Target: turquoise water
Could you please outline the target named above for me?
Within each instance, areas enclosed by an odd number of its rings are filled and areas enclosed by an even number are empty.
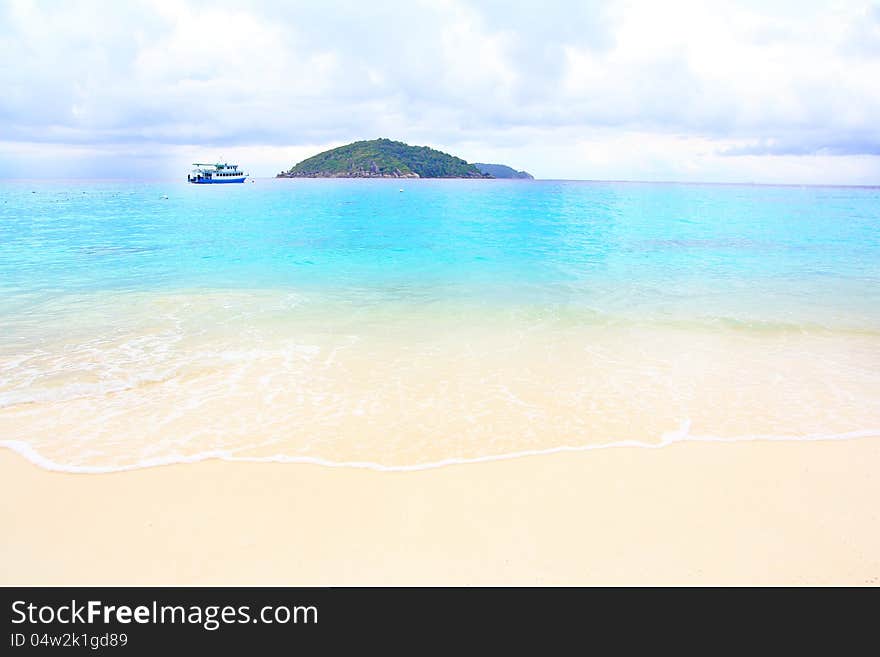
[[[880,327],[880,189],[555,182],[407,181],[401,194],[399,181],[260,180],[258,184],[207,188],[168,182],[7,182],[0,184],[0,321],[15,321],[41,302],[63,295],[105,291],[142,291],[216,288],[315,290],[344,302],[424,304],[455,301],[495,304],[541,304],[572,307],[610,314],[850,324],[870,328]]]
[[[0,181],[0,440],[34,450],[58,466],[113,467],[209,454],[340,460],[402,465],[631,440],[652,441],[693,424],[705,435],[836,435],[875,429],[880,378],[880,188],[741,186],[534,181],[258,180],[254,185],[196,186],[178,182]],[[726,381],[736,388],[715,391],[730,403],[717,418],[700,390]],[[232,406],[242,410],[235,430],[214,421]],[[724,364],[731,354],[749,367],[748,376]]]

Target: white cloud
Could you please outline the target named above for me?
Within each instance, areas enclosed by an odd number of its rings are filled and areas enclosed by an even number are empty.
[[[501,160],[542,177],[734,180],[877,183],[880,148],[880,7],[865,2],[829,3],[574,2],[527,5],[497,1],[281,3],[254,1],[100,3],[91,1],[43,2],[13,1],[0,5],[0,52],[14,53],[13,64],[0,67],[0,175],[111,175],[119,171],[175,173],[190,160],[223,153],[265,176],[329,145],[382,136],[441,147],[472,160]]]

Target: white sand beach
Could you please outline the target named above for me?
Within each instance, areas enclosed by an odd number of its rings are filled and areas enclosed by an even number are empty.
[[[79,475],[44,471],[8,450],[0,450],[0,478],[4,503],[0,509],[0,584],[17,584],[265,584],[314,585],[763,584],[880,584],[880,481],[880,436],[849,440],[809,442],[678,443],[661,449],[626,448],[548,455],[411,472],[384,472],[295,464],[201,462],[107,474]]]

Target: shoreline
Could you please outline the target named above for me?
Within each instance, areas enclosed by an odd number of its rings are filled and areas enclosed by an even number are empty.
[[[880,584],[880,478],[876,473],[880,442],[875,436],[842,441],[705,443],[679,442],[662,449],[624,448],[551,454],[409,472],[382,472],[301,464],[210,461],[88,476],[46,471],[7,450],[0,450],[0,472],[6,501],[0,517],[3,527],[1,585],[80,584],[270,584],[331,585],[504,584]]]
[[[621,449],[663,449],[678,443],[724,443],[833,442],[875,437],[880,437],[880,429],[867,429],[831,434],[738,436],[734,437],[694,436],[689,434],[690,422],[685,422],[678,430],[665,433],[658,441],[641,441],[629,439],[596,444],[570,445],[461,458],[449,458],[438,461],[421,462],[410,465],[391,465],[370,461],[338,461],[321,457],[277,455],[261,457],[234,456],[235,450],[198,453],[191,455],[177,455],[118,466],[81,466],[60,464],[44,457],[24,440],[0,440],[0,450],[8,450],[45,471],[69,474],[110,474],[162,467],[217,461],[233,463],[268,463],[294,465],[311,465],[323,467],[362,470],[377,472],[416,472],[458,466],[464,466],[559,454]]]

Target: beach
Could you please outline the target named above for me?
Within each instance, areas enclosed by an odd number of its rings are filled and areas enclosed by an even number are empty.
[[[596,183],[408,180],[404,195],[395,181],[302,179],[207,187],[159,182],[4,182],[0,221],[0,449],[3,504],[0,584],[874,584],[880,571],[876,465],[880,454],[880,299],[877,189]]]
[[[877,585],[880,581],[880,477],[875,466],[880,458],[880,436],[848,440],[805,442],[678,443],[658,449],[624,448],[536,456],[407,472],[387,472],[297,464],[208,461],[105,474],[83,475],[44,471],[8,450],[0,450],[0,479],[5,503],[0,509],[0,580],[4,585],[78,584],[435,585],[656,584]]]
[[[491,606],[472,594],[476,587],[880,586],[880,75],[880,0],[809,3],[774,2],[362,3],[0,1],[0,36],[10,64],[0,69],[0,582],[12,595],[11,647],[132,647],[145,653],[273,652],[270,646],[327,646],[402,626],[423,638],[482,633],[496,639],[585,633],[602,614],[530,589],[522,598],[505,588]],[[414,591],[347,601],[334,590],[294,600],[287,587],[383,587],[423,587],[428,603]],[[633,626],[630,611],[610,607],[603,592],[602,610]],[[73,592],[73,587],[114,586],[115,596]],[[692,609],[671,606],[658,610],[690,621]],[[442,587],[464,587],[460,605]]]

